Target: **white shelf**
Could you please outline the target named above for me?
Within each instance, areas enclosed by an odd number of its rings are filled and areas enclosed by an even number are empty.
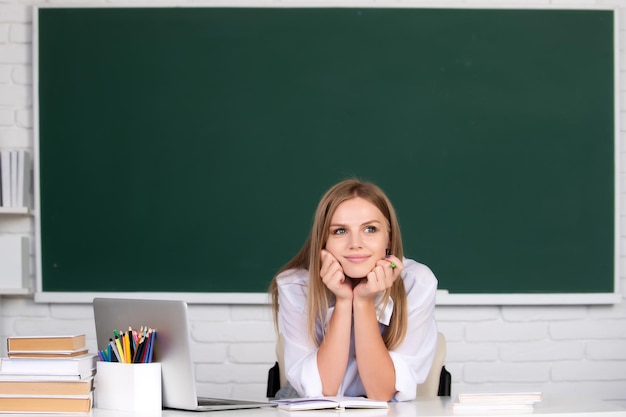
[[[12,214],[29,215],[31,214],[31,210],[27,207],[0,207],[0,214]]]
[[[3,295],[28,295],[33,293],[33,291],[29,288],[0,288],[0,294]]]

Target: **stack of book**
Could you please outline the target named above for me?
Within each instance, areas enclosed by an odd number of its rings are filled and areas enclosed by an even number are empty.
[[[458,400],[452,404],[452,408],[455,413],[477,414],[502,413],[532,413],[534,410],[534,405],[542,399],[542,392],[508,392],[506,393],[463,393],[458,395]]]
[[[7,358],[0,358],[0,412],[52,413],[87,413],[92,409],[93,395],[93,382],[98,355],[87,352],[85,335],[68,335],[66,336],[43,336],[11,337],[7,339]]]
[[[0,207],[30,207],[31,177],[32,179],[31,169],[30,154],[25,150],[4,150],[0,152]]]

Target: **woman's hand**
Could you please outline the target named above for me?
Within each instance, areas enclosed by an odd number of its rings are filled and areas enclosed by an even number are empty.
[[[334,294],[337,299],[346,299],[351,300],[353,297],[352,283],[346,278],[340,263],[337,260],[331,253],[326,250],[322,250],[321,254],[322,266],[321,264],[320,275],[323,282],[330,291]]]
[[[400,275],[403,269],[403,265],[400,259],[392,255],[381,260],[377,261],[376,265],[371,272],[367,274],[367,279],[360,282],[354,289],[354,297],[359,299],[374,298],[378,293],[382,292],[391,287],[396,280]]]

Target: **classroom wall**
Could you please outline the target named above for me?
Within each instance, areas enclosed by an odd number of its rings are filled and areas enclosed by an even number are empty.
[[[576,394],[587,393],[600,398],[618,400],[626,406],[626,302],[610,306],[439,306],[436,311],[439,327],[448,339],[447,367],[453,375],[453,394],[464,391],[484,391],[497,389],[541,390],[548,394]],[[274,332],[268,307],[264,305],[225,305],[193,304],[190,309],[196,373],[200,394],[256,398],[264,395],[268,368],[274,361]],[[0,149],[32,149],[33,145],[31,18],[32,4],[61,3],[57,1],[0,0]],[[92,306],[85,304],[35,303],[31,295],[0,295],[0,341],[10,335],[38,333],[87,333],[91,350],[96,350]],[[318,0],[305,3],[312,6],[363,5],[417,7],[485,6],[572,7],[617,6],[619,11],[621,30],[619,36],[621,46],[619,56],[620,77],[626,78],[626,5],[622,0],[570,0],[468,1]],[[31,216],[0,214],[0,236],[13,234],[29,236],[34,242],[34,222]],[[189,0],[174,2],[156,2],[161,5],[179,4],[232,6],[261,5],[304,5],[304,1],[292,0],[258,1],[218,0],[207,2]],[[151,5],[155,2],[90,0],[70,1],[65,4],[122,5]],[[621,249],[619,268],[621,293],[626,295],[626,251]],[[622,149],[626,149],[626,110],[620,112],[620,141]],[[620,243],[624,249],[626,203],[621,210]],[[626,88],[622,82],[619,96],[620,106],[626,109]],[[623,183],[626,161],[622,152],[620,177]],[[622,203],[626,194],[622,185],[619,198]],[[4,344],[0,344],[0,354],[6,353]],[[31,254],[31,270],[34,271],[34,256]]]

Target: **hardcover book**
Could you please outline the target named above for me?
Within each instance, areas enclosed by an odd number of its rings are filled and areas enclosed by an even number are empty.
[[[34,413],[45,412],[49,413],[52,412],[57,413],[61,412],[74,413],[86,413],[91,410],[92,402],[92,394],[84,396],[36,396],[18,395],[12,396],[0,395],[0,412],[27,412]]]
[[[496,392],[494,393],[462,393],[458,394],[458,402],[463,403],[533,403],[541,401],[542,397],[542,392],[504,392],[500,393]]]
[[[92,391],[94,378],[90,377],[86,379],[74,381],[65,381],[59,380],[55,381],[35,380],[25,380],[21,381],[17,380],[4,381],[0,381],[0,396],[5,395],[35,395],[39,396],[60,395],[64,396],[73,395],[87,395]]]
[[[65,358],[30,358],[22,357],[0,358],[0,373],[12,373],[35,374],[55,373],[66,374],[77,373],[75,374],[85,373],[96,368],[97,354],[86,354],[80,356]]]
[[[509,413],[529,413],[533,412],[535,403],[541,401],[543,395],[539,392],[508,392],[504,393],[459,393],[457,402],[452,404],[452,408],[455,413],[461,413],[465,412],[474,413],[492,413],[496,412]]]
[[[17,358],[21,357],[28,358],[63,358],[79,356],[84,355],[88,353],[88,349],[86,348],[75,350],[59,350],[57,351],[53,350],[47,351],[12,351],[8,352],[8,358]]]
[[[33,373],[26,373],[22,372],[18,373],[0,372],[0,381],[79,381],[87,379],[95,375],[95,368],[88,371],[80,373],[73,372],[65,373],[41,373],[37,372]]]
[[[75,351],[86,347],[86,337],[83,333],[79,335],[43,336],[13,336],[7,338],[7,352],[17,351],[21,352],[26,351],[54,351],[58,350],[63,351]]]

